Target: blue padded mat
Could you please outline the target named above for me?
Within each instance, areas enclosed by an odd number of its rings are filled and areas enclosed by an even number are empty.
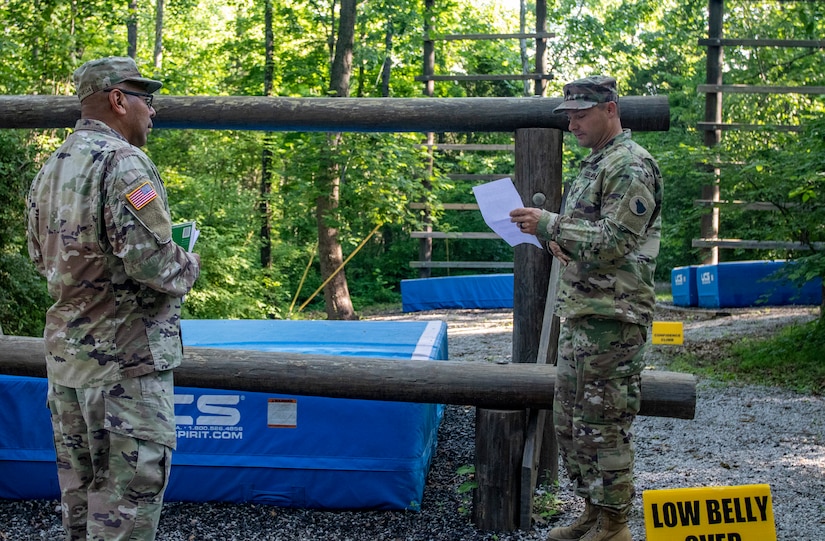
[[[479,308],[477,309],[513,308],[514,284],[514,274],[504,274],[475,275],[401,280],[402,310],[408,312],[443,309]]]
[[[419,509],[425,482],[436,444],[437,431],[444,408],[439,405],[340,399],[176,387],[175,394],[178,444],[166,497],[167,501],[208,501],[253,502],[289,507],[333,509]],[[184,320],[182,326],[185,346],[193,346],[419,360],[423,361],[447,359],[447,330],[444,322],[369,322],[260,320],[250,321]],[[0,497],[12,499],[58,498],[51,430],[46,402],[46,380],[41,378],[0,376]]]

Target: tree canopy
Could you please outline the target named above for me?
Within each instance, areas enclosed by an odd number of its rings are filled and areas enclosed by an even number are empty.
[[[328,172],[336,171],[340,197],[319,223],[335,229],[344,257],[358,251],[346,265],[346,278],[356,311],[375,304],[399,302],[399,280],[418,276],[408,262],[417,259],[417,239],[409,238],[423,217],[410,203],[429,200],[434,209],[434,228],[443,231],[486,231],[478,213],[444,211],[441,204],[473,202],[470,183],[452,178],[456,174],[511,174],[512,152],[438,152],[430,169],[424,134],[345,134],[331,151],[329,134],[175,130],[154,130],[146,149],[167,184],[174,220],[197,220],[202,233],[196,250],[202,255],[203,274],[184,306],[186,318],[301,318],[300,308],[323,310],[324,297],[309,298],[325,281],[318,260],[318,201],[329,195]],[[547,6],[547,67],[552,76],[545,95],[558,96],[565,81],[601,72],[617,77],[621,95],[667,95],[671,106],[671,131],[633,135],[659,160],[665,179],[664,236],[656,279],[668,282],[672,267],[700,263],[704,255],[690,243],[700,237],[701,187],[718,181],[723,201],[774,202],[776,211],[753,211],[732,203],[721,208],[720,237],[808,243],[825,242],[825,123],[822,119],[825,97],[813,93],[725,94],[724,121],[764,125],[763,130],[726,131],[717,146],[708,149],[696,124],[703,119],[706,49],[698,41],[707,35],[707,1],[563,0]],[[336,83],[334,69],[344,3],[333,0],[198,0],[125,2],[109,0],[7,0],[0,5],[1,35],[0,94],[73,94],[71,74],[82,62],[100,56],[134,54],[143,74],[165,81],[161,95],[270,95],[290,97],[330,97]],[[435,35],[512,33],[535,28],[535,2],[526,1],[525,20],[520,22],[518,1],[435,0],[428,12],[423,0],[350,1],[355,10],[348,94],[357,97],[421,97],[424,27]],[[5,333],[38,335],[42,329],[42,314],[49,303],[42,282],[28,262],[25,243],[25,193],[38,168],[68,130],[3,130],[0,137],[0,323]],[[821,47],[725,47],[724,76],[726,84],[825,87]],[[725,37],[820,40],[825,22],[823,3],[726,1]],[[435,42],[435,71],[439,75],[520,73],[525,54],[535,54],[535,41],[444,40]],[[530,81],[436,80],[433,97],[515,97],[529,95]],[[502,241],[449,241],[434,242],[433,260],[512,260],[512,250]],[[805,251],[723,250],[722,259],[800,259],[796,277],[825,276],[825,259],[820,248]],[[438,133],[438,143],[512,143],[512,133]],[[565,141],[565,175],[571,177],[583,152],[571,138]],[[261,261],[263,242],[271,248],[271,265]],[[777,125],[796,125],[800,131],[779,131]],[[262,238],[262,223],[268,223],[268,240]]]

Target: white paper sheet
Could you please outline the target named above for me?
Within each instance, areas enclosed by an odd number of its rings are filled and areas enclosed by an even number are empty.
[[[488,226],[511,246],[527,243],[543,248],[536,236],[523,233],[516,224],[510,221],[509,212],[517,208],[525,207],[511,179],[508,177],[473,187],[473,191],[483,217]]]

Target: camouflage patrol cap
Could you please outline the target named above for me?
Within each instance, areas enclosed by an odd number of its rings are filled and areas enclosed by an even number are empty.
[[[78,97],[81,101],[93,93],[113,86],[122,82],[132,82],[144,86],[147,93],[153,93],[162,87],[162,82],[142,77],[134,60],[129,57],[107,57],[86,62],[74,72],[73,77]]]
[[[564,93],[564,101],[552,111],[556,113],[568,110],[579,110],[593,108],[596,104],[614,101],[618,101],[618,94],[616,88],[616,82],[615,78],[607,76],[592,76],[585,78],[576,80],[565,85],[563,89]]]

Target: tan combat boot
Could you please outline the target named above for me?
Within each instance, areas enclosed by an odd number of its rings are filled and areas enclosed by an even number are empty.
[[[596,524],[599,514],[599,508],[587,501],[586,500],[584,512],[569,526],[552,528],[548,536],[548,541],[577,541],[585,534]]]
[[[599,510],[598,518],[594,526],[581,537],[580,536],[579,541],[632,541],[631,533],[627,524],[627,517],[626,513],[622,513],[608,508],[600,507]]]

